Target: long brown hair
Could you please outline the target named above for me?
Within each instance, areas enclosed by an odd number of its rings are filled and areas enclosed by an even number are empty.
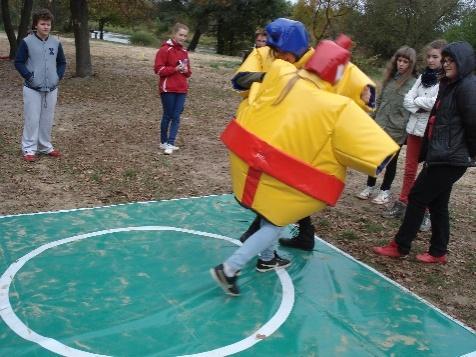
[[[401,87],[406,81],[412,77],[416,77],[417,74],[416,69],[416,58],[417,60],[416,52],[414,49],[408,46],[402,46],[395,52],[391,59],[387,64],[384,74],[383,87],[394,77],[397,72],[397,60],[401,57],[405,58],[410,61],[409,67],[405,73],[399,76],[397,83],[397,88]]]

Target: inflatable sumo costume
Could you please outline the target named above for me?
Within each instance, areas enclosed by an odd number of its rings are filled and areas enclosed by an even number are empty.
[[[283,18],[279,18],[266,26],[267,38],[267,46],[254,49],[243,64],[240,66],[232,80],[233,88],[239,91],[243,98],[252,96],[256,91],[254,83],[250,89],[241,87],[238,83],[240,77],[250,73],[268,72],[275,59],[269,46],[280,49],[281,51],[293,53],[298,60],[293,64],[297,69],[302,69],[313,55],[315,50],[309,47],[309,37],[304,25],[300,22]],[[343,66],[340,80],[333,85],[329,83],[327,85],[323,85],[321,89],[334,93],[342,95],[352,99],[363,109],[368,112],[372,111],[375,106],[375,83],[356,66],[352,62],[348,62]],[[336,43],[345,49],[350,49],[352,42],[350,38],[342,34],[336,39]],[[362,92],[365,87],[369,87],[371,91],[371,97],[369,103],[364,103],[360,97]],[[247,104],[242,103],[241,107]]]
[[[328,85],[335,85],[350,57],[350,52],[331,41],[322,41],[303,70],[297,70],[293,64],[280,60],[275,60],[261,84],[255,84],[257,93],[248,99],[248,104],[226,128],[221,137],[230,152],[232,184],[235,197],[244,206],[253,210],[277,226],[287,225],[322,209],[328,205],[335,205],[343,190],[347,166],[371,176],[376,176],[400,147],[351,99],[322,90]]]

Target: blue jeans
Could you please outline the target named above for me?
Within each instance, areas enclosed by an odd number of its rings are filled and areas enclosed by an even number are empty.
[[[234,272],[243,268],[246,263],[259,254],[261,259],[268,262],[274,258],[274,252],[277,241],[282,231],[286,227],[279,227],[274,225],[263,219],[260,220],[261,227],[244,242],[242,246],[235,251],[225,262],[230,268]]]
[[[163,108],[163,115],[161,123],[161,143],[166,143],[174,145],[180,122],[180,116],[183,110],[186,97],[186,93],[172,93],[168,92],[166,93],[161,93],[161,100]]]

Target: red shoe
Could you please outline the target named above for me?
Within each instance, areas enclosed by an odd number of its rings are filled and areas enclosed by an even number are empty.
[[[38,159],[37,155],[33,154],[27,154],[23,156],[23,158],[25,161],[32,162],[37,160]]]
[[[405,258],[407,255],[399,252],[397,243],[393,239],[388,245],[379,247],[373,247],[373,251],[377,254],[383,256],[385,256],[395,258]]]
[[[59,150],[55,149],[54,149],[46,155],[48,155],[48,156],[57,158],[61,156],[61,154]]]
[[[425,254],[420,254],[416,255],[416,259],[421,262],[429,264],[446,264],[447,262],[446,254],[440,257],[438,257],[432,256],[432,255],[428,253],[423,253]]]

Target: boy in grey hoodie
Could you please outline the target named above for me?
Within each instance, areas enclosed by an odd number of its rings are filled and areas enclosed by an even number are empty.
[[[23,158],[27,161],[34,161],[38,158],[36,153],[42,153],[52,157],[60,157],[60,152],[51,145],[51,135],[58,92],[57,86],[65,71],[66,61],[61,44],[57,39],[50,36],[51,24],[54,17],[48,9],[41,9],[34,12],[32,25],[34,32],[23,39],[20,44],[15,60],[15,67],[25,80],[23,89],[24,109],[24,126],[22,140],[22,146]]]

